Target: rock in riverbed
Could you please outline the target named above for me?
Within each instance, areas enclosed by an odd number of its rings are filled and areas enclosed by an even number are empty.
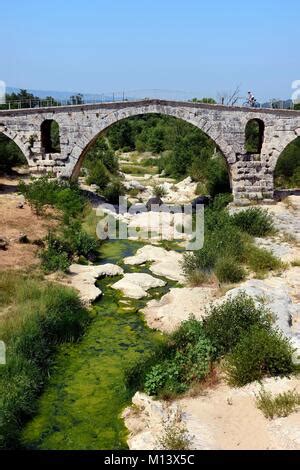
[[[168,251],[163,248],[150,245],[146,245],[138,250],[137,251],[135,256],[128,257],[124,259],[124,264],[135,265],[140,265],[145,263],[148,261],[153,262],[150,269],[154,274],[165,277],[169,279],[181,282],[184,282],[184,275],[182,269],[183,254],[173,251]]]
[[[158,329],[164,332],[169,333],[173,332],[177,328],[178,328],[181,322],[187,320],[192,314],[198,319],[203,318],[206,314],[206,307],[215,299],[217,290],[211,287],[199,287],[187,288],[171,288],[170,291],[159,300],[151,300],[143,310],[147,324],[152,328]]]
[[[86,303],[91,303],[97,299],[102,293],[100,289],[95,286],[95,282],[98,278],[108,276],[114,276],[123,274],[123,269],[116,265],[109,263],[102,265],[86,265],[72,264],[69,269],[69,274],[68,279],[70,282],[71,286],[78,290],[80,294],[81,299]]]
[[[147,291],[152,288],[158,287],[162,287],[167,283],[162,280],[145,273],[126,273],[123,278],[111,286],[112,288],[117,290],[121,290],[125,296],[135,299],[139,299],[143,297],[147,296]]]

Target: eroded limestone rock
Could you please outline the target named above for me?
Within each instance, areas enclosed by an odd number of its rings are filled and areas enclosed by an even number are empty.
[[[116,265],[109,263],[102,265],[85,265],[73,264],[69,267],[69,271],[68,280],[71,286],[78,290],[80,294],[81,299],[87,304],[91,303],[97,299],[102,293],[100,289],[95,286],[95,282],[98,278],[108,276],[114,276],[123,274],[123,269]]]
[[[169,251],[163,248],[150,245],[146,245],[138,250],[137,251],[135,256],[128,257],[124,259],[124,264],[135,265],[140,265],[145,263],[149,261],[153,262],[150,267],[150,269],[154,274],[165,277],[169,279],[181,282],[184,282],[185,278],[182,269],[183,254],[173,251]]]
[[[188,320],[191,315],[194,315],[196,319],[201,319],[206,316],[208,306],[215,298],[217,292],[215,288],[209,287],[186,287],[184,288],[173,288],[159,300],[151,300],[143,310],[147,323],[151,328],[155,328],[165,332],[170,333],[177,329],[182,321]]]
[[[123,278],[111,286],[114,289],[122,291],[125,296],[130,298],[139,299],[143,297],[147,296],[147,291],[152,288],[158,287],[162,287],[167,283],[162,280],[145,273],[125,273]]]

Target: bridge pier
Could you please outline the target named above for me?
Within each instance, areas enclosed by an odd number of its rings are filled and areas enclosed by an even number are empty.
[[[269,202],[274,196],[274,185],[273,172],[268,171],[268,170],[261,160],[260,154],[245,154],[236,156],[236,162],[231,166],[232,176],[232,188],[234,200],[237,204],[244,204],[248,202],[263,201],[265,200]]]

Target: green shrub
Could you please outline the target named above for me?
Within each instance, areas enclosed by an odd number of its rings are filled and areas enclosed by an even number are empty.
[[[86,154],[83,164],[85,168],[87,168],[89,173],[93,174],[93,169],[95,165],[98,165],[98,161],[102,163],[108,171],[108,174],[117,174],[119,169],[118,160],[116,156],[114,151],[110,148],[106,140],[101,136],[96,140],[96,141],[89,149]]]
[[[230,257],[237,260],[242,259],[244,255],[244,239],[242,234],[232,223],[229,214],[225,211],[209,208],[205,210],[204,219],[205,224],[204,231],[204,243],[203,248],[190,254],[190,252],[184,255],[183,270],[186,276],[188,275],[197,269],[209,273],[214,270],[217,260],[226,257]]]
[[[194,345],[201,339],[205,338],[205,334],[204,329],[202,323],[198,319],[197,321],[193,315],[187,320],[182,322],[178,328],[171,336],[171,342],[176,345],[177,348],[184,349],[190,345]]]
[[[90,184],[95,184],[101,189],[99,190],[104,190],[107,186],[110,180],[109,172],[108,171],[104,164],[101,160],[96,160],[89,168],[89,173],[87,179],[87,183]]]
[[[274,233],[274,226],[272,216],[268,212],[268,211],[261,208],[250,208],[245,210],[242,210],[232,215],[233,223],[242,230],[253,236],[262,237]]]
[[[256,401],[257,408],[261,410],[266,418],[272,419],[275,417],[285,417],[297,410],[300,405],[300,394],[293,390],[281,393],[277,395],[273,396],[271,392],[267,392],[266,390],[262,389],[257,396]]]
[[[98,242],[95,238],[84,231],[81,227],[81,223],[79,221],[75,221],[70,224],[64,227],[63,226],[61,238],[70,256],[74,255],[83,256],[89,259],[93,259],[96,252],[98,246]]]
[[[231,193],[222,193],[224,194],[219,194],[214,197],[212,206],[213,210],[218,211],[222,210],[223,209],[230,203],[233,201],[233,197]]]
[[[215,273],[220,282],[236,283],[241,281],[245,278],[246,274],[245,270],[238,264],[237,260],[231,257],[226,257],[222,258],[220,257],[216,263],[215,269]]]
[[[41,251],[40,255],[42,268],[47,273],[58,271],[67,272],[68,268],[71,263],[70,257],[65,245],[51,233],[50,232],[46,239],[47,247]]]
[[[229,383],[235,386],[242,386],[253,381],[262,379],[265,375],[276,376],[281,376],[288,375],[293,372],[294,368],[292,360],[293,350],[287,338],[277,331],[260,327],[258,324],[250,329],[248,333],[242,336],[232,352],[228,355],[225,366]]]
[[[27,161],[24,155],[16,143],[12,140],[2,133],[0,133],[0,175],[6,173],[11,173],[13,168],[17,166],[27,164]]]
[[[215,357],[220,357],[232,350],[239,341],[241,337],[255,325],[265,330],[270,329],[272,322],[272,314],[262,305],[256,306],[254,300],[241,291],[235,298],[230,298],[221,304],[217,305],[211,307],[210,314],[203,320],[204,333],[210,340],[215,350]]]
[[[209,282],[210,278],[209,275],[202,271],[198,269],[194,269],[196,270],[189,270],[186,277],[187,282],[190,286],[195,287],[203,285],[205,283]]]
[[[189,385],[206,377],[210,370],[211,358],[213,354],[213,348],[209,339],[205,337],[201,322],[192,317],[187,321],[183,322],[179,328],[170,338],[170,342],[166,357],[162,360],[158,359],[156,364],[152,365],[145,376],[145,391],[151,395],[157,395],[163,398],[168,398],[186,391]]]
[[[163,450],[189,450],[191,446],[191,438],[185,425],[182,420],[182,413],[178,410],[172,417],[170,413],[163,419],[162,426],[162,434],[158,442],[160,446]]]
[[[78,296],[73,290],[57,285],[47,284],[38,280],[32,280],[14,273],[0,277],[0,286],[15,286],[14,292],[10,292],[6,301],[10,306],[10,314],[8,318],[0,322],[0,336],[5,342],[7,348],[6,365],[0,368],[0,449],[18,448],[20,433],[23,425],[36,411],[37,399],[49,374],[52,364],[53,355],[58,344],[70,341],[76,341],[82,334],[89,320],[88,312],[83,308]]]
[[[283,267],[283,263],[268,250],[263,248],[260,248],[252,244],[248,245],[245,251],[245,259],[248,265],[251,270],[258,274],[263,274],[272,270],[277,270]]]
[[[177,358],[157,364],[150,369],[145,378],[145,392],[150,395],[156,395],[164,399],[170,398],[187,390],[187,384],[182,383],[182,367],[181,362],[179,356]]]
[[[164,188],[163,186],[159,185],[155,185],[153,188],[153,195],[158,198],[164,198],[162,197],[166,196],[167,192]]]
[[[121,171],[126,174],[139,175],[144,175],[145,173],[145,169],[143,166],[127,165],[122,165],[121,170]],[[151,173],[150,172],[149,169],[148,167],[147,172]]]
[[[144,355],[132,364],[127,367],[125,371],[125,379],[126,387],[134,393],[138,389],[143,389],[145,381],[146,376],[151,368],[159,362],[167,359],[170,355],[170,347],[169,343],[164,337],[161,343],[155,345],[153,350],[149,353]]]
[[[119,197],[125,195],[125,190],[124,186],[119,180],[115,180],[108,185],[103,194],[106,200],[112,204],[118,204],[119,202]]]
[[[43,211],[44,206],[49,205],[57,208],[62,211],[66,224],[72,218],[76,217],[83,212],[86,202],[80,191],[79,187],[75,183],[63,181],[59,181],[46,176],[33,180],[29,185],[22,182],[19,183],[19,190],[39,214]]]

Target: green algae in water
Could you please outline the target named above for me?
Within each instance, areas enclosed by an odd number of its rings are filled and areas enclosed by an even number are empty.
[[[35,418],[27,424],[23,432],[23,443],[26,448],[67,450],[120,449],[127,448],[126,440],[127,434],[123,421],[120,415],[125,406],[130,404],[131,396],[124,383],[124,370],[141,355],[152,349],[155,342],[163,341],[163,336],[148,328],[138,310],[144,306],[148,299],[136,301],[128,300],[127,304],[121,303],[123,299],[119,293],[108,287],[116,278],[108,278],[98,282],[104,292],[102,299],[93,308],[93,319],[80,343],[63,345],[59,350],[48,385],[39,402],[38,412]],[[119,258],[120,251],[124,254],[124,244],[121,248],[110,242],[106,254],[112,248],[116,251],[105,259]],[[167,291],[166,287],[160,290],[160,295]],[[132,252],[138,248],[134,246]],[[130,305],[132,310],[127,310]]]

